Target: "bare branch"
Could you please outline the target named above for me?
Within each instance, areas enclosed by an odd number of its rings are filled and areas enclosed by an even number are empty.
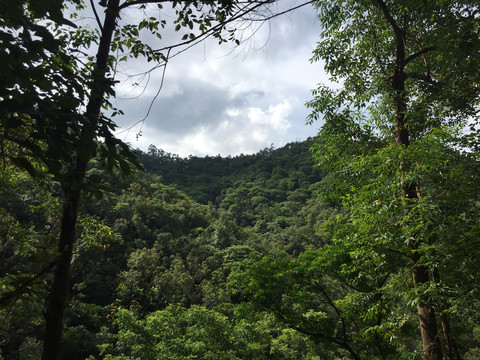
[[[244,19],[247,21],[257,22],[258,21],[264,22],[296,10],[308,5],[315,3],[318,0],[311,0],[301,4],[288,9],[278,13],[273,14],[270,16],[264,17],[260,19],[248,18]]]
[[[170,51],[169,49],[166,57],[167,61],[164,63],[160,85],[154,97],[151,101],[148,108],[147,112],[143,118],[132,125],[127,129],[121,132],[116,134],[117,135],[126,131],[128,132],[129,131],[135,126],[140,123],[142,123],[141,124],[140,128],[136,135],[137,141],[139,136],[141,136],[143,125],[145,121],[148,117],[155,102],[162,90],[164,82],[167,65]]]
[[[250,2],[246,5],[238,9],[236,13],[227,19],[218,23],[200,35],[186,41],[172,45],[157,49],[158,52],[164,51],[189,45],[189,46],[172,56],[172,57],[176,56],[190,48],[200,42],[207,38],[224,27],[229,23],[239,20],[244,19],[244,16],[248,14],[253,12],[262,6],[273,2],[275,0],[265,0],[267,1],[254,2]],[[271,16],[262,18],[262,20],[256,20],[259,21],[266,21],[277,16],[274,14]]]
[[[157,55],[163,52],[167,52],[166,59],[171,59],[190,49],[200,43],[213,34],[222,30],[227,24],[241,20],[245,22],[251,22],[258,21],[264,22],[293,11],[315,2],[315,0],[309,0],[291,8],[277,13],[271,13],[267,16],[263,15],[258,18],[246,18],[246,14],[253,14],[261,7],[267,4],[271,4],[275,0],[255,0],[253,1],[240,1],[236,3],[237,7],[235,13],[223,21],[219,22],[201,34],[185,41],[153,50]],[[166,68],[167,62],[154,66],[150,69],[138,75],[144,75],[149,74],[160,67],[163,67],[163,71],[160,86],[149,107],[147,113],[144,117],[120,132],[116,133],[116,135],[131,131],[136,125],[141,124],[140,130],[137,134],[137,139],[141,134],[142,128],[145,121],[148,117],[151,111],[153,105],[160,93],[164,82]],[[131,1],[127,1],[120,5],[119,10],[124,9],[130,6],[142,4],[149,4],[171,2],[171,0],[135,0]],[[171,56],[170,52],[177,48],[181,48]],[[194,3],[191,1],[183,1],[187,3]]]
[[[92,7],[95,17],[96,20],[101,32],[103,32],[103,26],[98,14],[96,10],[96,8],[93,0],[90,0],[90,3]]]
[[[132,6],[137,5],[145,4],[160,3],[172,2],[172,0],[135,0],[131,1],[126,1],[119,6],[119,10]],[[192,3],[194,1],[183,1],[186,2]]]

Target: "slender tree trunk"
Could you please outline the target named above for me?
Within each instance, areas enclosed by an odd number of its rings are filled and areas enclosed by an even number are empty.
[[[63,324],[63,317],[67,301],[69,280],[70,265],[72,257],[73,246],[75,239],[75,232],[80,192],[67,190],[65,195],[66,197],[63,208],[60,238],[58,247],[59,255],[56,261],[56,267],[54,273],[54,278],[47,302],[47,307],[45,316],[46,324],[42,354],[42,359],[47,360],[56,359],[58,355]]]
[[[438,337],[438,331],[436,321],[436,316],[434,310],[428,307],[421,289],[422,285],[427,284],[430,280],[428,268],[419,264],[420,256],[418,252],[419,244],[415,242],[410,244],[410,258],[412,265],[412,276],[413,284],[418,301],[417,310],[419,318],[419,323],[422,342],[422,346],[425,360],[443,360],[440,343]],[[394,78],[393,86],[397,86],[397,91],[394,102],[394,116],[396,136],[396,141],[398,146],[409,146],[409,134],[408,129],[404,121],[406,108],[404,98],[404,79],[403,74],[400,74],[400,80],[396,83]],[[415,184],[403,184],[403,195],[406,200],[418,198]]]
[[[408,147],[410,143],[408,126],[405,121],[407,105],[405,90],[406,75],[405,71],[406,59],[406,33],[398,24],[391,14],[384,0],[373,0],[381,9],[387,22],[389,23],[395,36],[396,46],[394,73],[391,79],[391,85],[393,93],[393,102],[392,106],[396,145]],[[420,329],[422,341],[422,346],[425,360],[442,360],[442,353],[438,335],[435,312],[427,306],[421,287],[430,281],[428,268],[419,264],[420,256],[418,250],[419,243],[413,242],[410,246],[410,258],[412,265],[412,277],[416,295],[418,299],[417,311],[418,311]],[[403,196],[406,202],[410,199],[418,198],[415,184],[411,184],[403,183]],[[407,170],[400,168],[401,172]]]
[[[419,323],[422,342],[422,346],[425,360],[442,360],[442,353],[440,344],[438,340],[438,333],[435,312],[427,306],[422,290],[420,289],[423,284],[427,284],[430,280],[428,268],[418,264],[420,259],[418,252],[418,243],[410,243],[410,258],[412,265],[412,279],[418,301],[417,310],[419,318]],[[392,85],[395,91],[393,111],[394,115],[396,142],[398,146],[409,146],[409,133],[408,128],[405,122],[406,102],[404,98],[405,84],[405,77],[403,73],[403,66],[401,69],[394,77]],[[403,184],[403,196],[407,199],[414,199],[418,197],[415,184]]]
[[[410,257],[412,264],[412,277],[416,295],[418,299],[417,312],[418,312],[419,320],[422,342],[422,346],[425,360],[443,360],[440,342],[438,337],[438,333],[435,313],[433,309],[426,304],[421,286],[428,283],[430,281],[428,268],[424,266],[418,265],[420,258],[416,247],[412,247]]]
[[[82,183],[85,177],[87,166],[93,153],[88,151],[76,156],[74,168],[70,172],[69,184],[63,184],[64,201],[58,250],[59,254],[56,263],[53,280],[46,305],[45,318],[46,322],[42,353],[42,360],[56,360],[59,355],[63,325],[63,321],[69,290],[69,275],[74,243],[76,238],[75,232],[81,194],[81,190],[71,190]],[[104,99],[105,90],[109,85],[106,78],[106,71],[108,67],[108,59],[112,36],[116,26],[116,21],[118,14],[119,0],[109,0],[105,12],[105,18],[96,58],[96,66],[92,74],[92,83],[90,87],[90,95],[85,115],[86,122],[80,136],[79,147],[90,149],[95,146],[96,130],[101,109]]]
[[[443,310],[439,310],[439,318],[441,323],[443,335],[443,345],[445,349],[445,360],[453,360],[454,358],[454,354],[452,341],[451,336],[451,332],[447,316],[444,312]]]
[[[438,313],[443,335],[443,344],[445,351],[445,360],[452,360],[455,358],[454,353],[454,345],[450,326],[447,315],[443,311],[445,305],[440,299],[438,303],[439,309]],[[435,282],[438,283],[440,282],[440,275],[436,267],[433,271],[433,277]]]

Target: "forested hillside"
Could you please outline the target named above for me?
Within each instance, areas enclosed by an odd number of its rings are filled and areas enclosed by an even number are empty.
[[[381,266],[401,266],[403,259],[393,250],[384,263],[367,271],[355,263],[359,248],[340,246],[336,238],[340,229],[348,239],[348,213],[341,203],[335,204],[335,183],[341,175],[323,174],[315,169],[311,150],[321,145],[311,139],[277,149],[269,148],[256,154],[233,157],[180,158],[150,147],[149,153],[137,152],[147,171],[136,171],[126,181],[110,174],[96,161],[88,171],[113,186],[99,198],[86,198],[79,219],[79,238],[73,253],[68,303],[60,359],[185,359],[189,358],[250,359],[319,359],[375,358],[412,359],[421,357],[415,323],[415,303],[404,304],[403,297],[410,298],[407,274],[384,273]],[[40,356],[44,320],[42,310],[51,279],[51,269],[56,255],[54,238],[59,230],[59,190],[47,177],[38,183],[13,166],[6,166],[1,176],[0,207],[2,212],[0,252],[1,256],[1,354],[4,359],[34,359]],[[480,346],[480,339],[476,335],[476,300],[475,269],[462,266],[459,272],[452,271],[452,278],[457,284],[443,295],[453,302],[448,316],[459,319],[451,324],[458,335],[456,352],[475,360]],[[470,305],[461,305],[469,298]]]
[[[309,148],[314,142],[309,141],[291,144],[279,149],[266,149],[257,154],[226,158],[214,157],[184,159],[157,151],[138,154],[147,171],[136,171],[126,182],[106,174],[98,162],[87,171],[114,185],[99,199],[86,199],[79,219],[79,240],[74,250],[70,285],[71,305],[67,312],[61,358],[84,359],[88,357],[109,358],[106,354],[138,357],[144,359],[161,357],[167,359],[200,356],[252,358],[267,358],[272,351],[282,353],[288,349],[291,336],[300,344],[308,340],[302,336],[291,334],[270,315],[264,314],[260,322],[238,317],[236,308],[243,296],[234,294],[227,283],[232,269],[246,259],[259,259],[271,251],[282,251],[295,257],[308,249],[315,249],[324,245],[324,239],[318,231],[320,224],[334,216],[337,210],[321,206],[316,199],[315,191],[323,176],[314,168]],[[51,274],[50,269],[55,256],[54,238],[58,228],[58,189],[46,179],[38,186],[24,173],[9,165],[1,175],[2,241],[1,245],[2,265],[2,304],[1,348],[4,359],[39,357],[43,324],[42,309]],[[150,335],[145,321],[157,323],[169,334],[160,341],[152,328]],[[298,358],[299,352],[290,348],[291,358]],[[154,350],[155,346],[165,346],[168,350]],[[143,333],[133,335],[135,328]],[[232,338],[231,331],[240,333]]]

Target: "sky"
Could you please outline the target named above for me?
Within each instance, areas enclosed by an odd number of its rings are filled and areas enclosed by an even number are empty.
[[[113,101],[114,105],[124,111],[124,115],[113,118],[119,127],[117,136],[134,147],[146,151],[151,144],[167,152],[185,157],[190,155],[203,156],[251,154],[271,146],[278,148],[290,142],[302,141],[318,132],[320,124],[306,125],[306,118],[310,112],[304,104],[312,98],[311,91],[318,83],[327,81],[322,64],[309,62],[321,31],[312,6],[308,5],[291,13],[274,18],[260,28],[256,26],[248,28],[242,38],[251,37],[238,47],[231,43],[218,45],[218,41],[212,39],[191,48],[170,60],[166,68],[161,90],[163,67],[151,72],[149,78],[131,77],[132,74],[144,72],[153,65],[142,62],[129,62],[120,64],[118,70],[120,82],[116,88],[116,97]],[[273,11],[299,5],[295,0],[280,0],[275,3]],[[122,16],[122,21],[135,21],[134,13]],[[169,32],[160,42],[168,42]],[[149,113],[144,122],[140,121]]]

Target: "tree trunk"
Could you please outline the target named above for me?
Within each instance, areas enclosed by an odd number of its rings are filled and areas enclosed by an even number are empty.
[[[58,359],[62,333],[64,313],[67,303],[70,267],[76,236],[75,232],[81,194],[81,190],[72,190],[72,185],[79,186],[84,180],[88,163],[92,157],[92,152],[87,152],[87,156],[79,152],[75,160],[75,164],[70,173],[68,183],[61,184],[65,198],[63,208],[60,237],[58,249],[59,253],[56,263],[53,280],[46,305],[45,320],[46,322],[42,353],[42,360],[53,360]],[[119,0],[109,0],[105,12],[105,18],[96,58],[96,66],[92,73],[92,82],[90,86],[90,94],[85,116],[86,121],[80,137],[79,149],[91,149],[95,146],[96,130],[101,109],[104,99],[105,91],[108,86],[106,74],[112,36],[116,26],[116,20],[118,16]]]
[[[418,252],[419,244],[413,241],[409,246],[410,248],[410,258],[412,265],[412,276],[413,284],[418,301],[417,310],[419,318],[419,323],[422,342],[422,346],[425,360],[443,360],[440,343],[438,337],[438,331],[436,321],[436,315],[433,309],[428,307],[421,289],[422,285],[430,283],[429,269],[423,265],[419,265],[420,256]],[[394,101],[394,116],[396,136],[396,141],[398,146],[409,146],[409,134],[408,129],[404,121],[405,117],[405,109],[406,109],[404,97],[404,77],[401,76],[400,81],[395,84],[395,78],[393,84],[400,87],[397,91]],[[415,184],[403,184],[403,195],[406,200],[418,198],[417,192]]]
[[[445,360],[454,360],[454,345],[453,341],[449,322],[447,316],[444,312],[444,303],[439,299],[438,304],[439,309],[438,313],[443,335],[443,346],[445,350]],[[434,282],[439,283],[440,281],[440,275],[438,269],[434,267],[433,274]]]
[[[70,267],[75,239],[75,232],[80,194],[80,190],[72,191],[66,190],[62,216],[61,230],[58,250],[60,255],[57,257],[52,286],[48,297],[45,318],[46,324],[42,354],[42,360],[50,360],[58,358],[63,324],[63,319],[67,301],[68,292]]]
[[[420,256],[418,252],[419,244],[413,241],[409,246],[410,248],[410,258],[412,265],[412,276],[413,284],[418,301],[417,310],[419,318],[419,323],[422,342],[422,346],[425,360],[443,360],[440,343],[438,337],[438,331],[436,321],[436,316],[435,312],[432,308],[428,307],[423,294],[422,285],[430,283],[429,269],[423,265],[419,265]],[[409,146],[409,135],[408,130],[404,122],[405,113],[397,109],[404,109],[405,102],[400,101],[394,111],[395,117],[396,141],[399,146]],[[418,198],[417,192],[415,184],[403,184],[403,195],[406,200]],[[397,99],[402,97],[400,95]]]
[[[390,25],[394,33],[396,44],[394,72],[390,85],[393,91],[393,100],[392,107],[395,130],[396,145],[406,147],[410,145],[410,136],[408,127],[405,121],[407,109],[407,101],[405,91],[405,84],[407,76],[405,72],[406,58],[406,33],[398,24],[391,14],[388,8],[383,0],[374,0],[380,7],[386,20]],[[418,243],[412,242],[410,245],[410,258],[412,265],[412,272],[413,284],[418,301],[417,309],[418,313],[423,352],[425,360],[442,360],[442,353],[440,344],[438,340],[438,332],[436,322],[436,318],[434,310],[428,307],[422,291],[420,287],[430,281],[428,268],[419,264],[420,256],[418,252]],[[403,195],[406,204],[409,199],[413,199],[418,198],[415,184],[408,184],[403,182]],[[408,170],[400,167],[401,172]]]
[[[443,344],[445,351],[445,360],[452,360],[454,359],[453,344],[452,346],[451,332],[448,320],[446,315],[443,310],[439,310],[439,318],[441,323],[443,336]]]
[[[420,289],[422,285],[426,284],[430,281],[428,268],[424,266],[418,265],[420,257],[415,246],[412,246],[410,258],[412,263],[412,276],[415,289],[415,293],[418,299],[417,312],[418,312],[419,320],[422,342],[422,346],[425,360],[443,360],[440,342],[438,337],[438,333],[435,314],[434,310],[427,305],[424,299],[423,291]]]

